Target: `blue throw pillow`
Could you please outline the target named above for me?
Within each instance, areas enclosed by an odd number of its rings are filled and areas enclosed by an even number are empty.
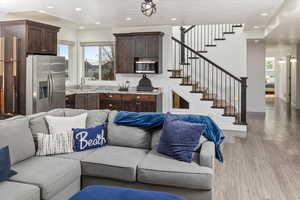
[[[101,147],[105,145],[107,143],[105,137],[105,125],[100,125],[93,128],[88,128],[84,129],[78,128],[80,129],[73,129],[74,137],[74,151],[82,151],[95,148]]]
[[[8,180],[11,176],[13,176],[17,174],[17,172],[13,170],[11,170],[11,162],[10,160],[9,149],[7,145],[6,147],[0,148],[0,182]]]
[[[193,154],[199,143],[200,137],[207,126],[197,123],[192,123],[179,120],[177,117],[169,113],[166,116],[163,126],[162,132],[158,148],[158,152],[169,156],[175,159],[186,162],[192,162]]]

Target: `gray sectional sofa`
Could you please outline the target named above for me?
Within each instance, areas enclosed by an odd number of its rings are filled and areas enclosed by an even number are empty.
[[[0,189],[1,199],[8,200],[66,200],[83,187],[90,185],[108,185],[129,187],[148,190],[162,191],[177,194],[186,197],[187,200],[213,200],[214,161],[215,151],[214,143],[206,141],[202,145],[199,153],[195,153],[194,161],[191,163],[187,163],[175,160],[167,156],[160,154],[156,151],[160,136],[160,130],[155,130],[147,131],[143,129],[133,127],[119,126],[112,122],[118,111],[98,110],[87,111],[85,110],[57,109],[45,113],[41,113],[30,116],[19,116],[11,119],[0,121],[0,146],[9,145],[12,166],[18,173],[8,181],[0,183]],[[100,124],[107,123],[107,136],[108,145],[101,148],[80,152],[50,156],[45,156],[41,157],[35,156],[35,148],[34,137],[35,133],[49,133],[48,127],[44,118],[46,115],[59,116],[75,116],[83,113],[88,112],[87,123],[87,127],[92,127]]]

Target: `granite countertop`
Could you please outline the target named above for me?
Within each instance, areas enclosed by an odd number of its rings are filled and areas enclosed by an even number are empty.
[[[97,93],[102,93],[121,94],[131,94],[150,95],[158,95],[162,93],[161,89],[160,88],[156,88],[151,92],[142,91],[138,91],[137,92],[136,87],[131,87],[130,86],[129,91],[119,91],[119,87],[117,86],[107,86],[109,85],[103,86],[90,86],[86,85],[82,87],[84,88],[80,88],[80,86],[72,86],[66,87],[66,95],[80,94]]]

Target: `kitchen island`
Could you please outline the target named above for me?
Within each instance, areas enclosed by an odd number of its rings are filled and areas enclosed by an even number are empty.
[[[100,109],[105,109],[122,111],[141,112],[162,112],[162,92],[160,88],[155,88],[152,92],[142,91],[137,91],[135,87],[130,87],[128,91],[119,91],[119,87],[115,86],[84,86],[82,87],[78,86],[66,87],[66,108],[85,109],[91,110]]]

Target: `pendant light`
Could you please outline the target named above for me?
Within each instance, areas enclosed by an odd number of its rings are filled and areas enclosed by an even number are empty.
[[[144,1],[141,5],[141,10],[144,15],[149,17],[153,15],[151,14],[155,14],[157,10],[156,9],[156,4],[152,1],[154,0],[144,0]]]

